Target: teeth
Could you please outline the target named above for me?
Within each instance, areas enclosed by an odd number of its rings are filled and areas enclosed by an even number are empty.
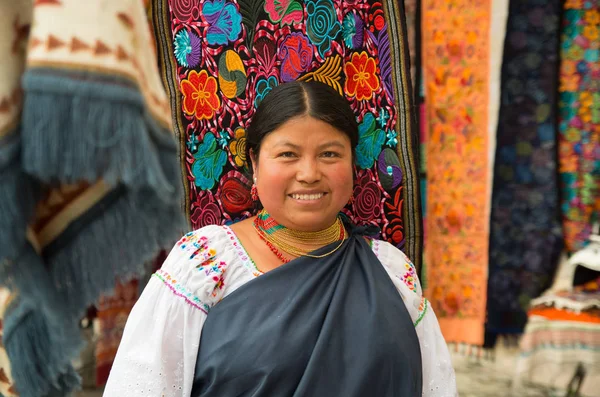
[[[295,199],[300,200],[316,200],[322,198],[324,194],[322,193],[318,193],[320,194],[294,194],[291,196]]]

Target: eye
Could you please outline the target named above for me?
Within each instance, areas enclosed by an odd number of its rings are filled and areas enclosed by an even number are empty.
[[[287,152],[283,152],[278,155],[278,157],[291,158],[296,156],[294,152],[288,151]]]
[[[322,153],[322,157],[329,158],[333,158],[340,157],[339,153],[331,151],[327,151]]]

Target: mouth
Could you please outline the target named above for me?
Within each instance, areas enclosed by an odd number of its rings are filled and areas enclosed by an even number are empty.
[[[302,201],[316,201],[324,197],[327,193],[321,192],[320,193],[302,194],[298,194],[296,193],[288,195],[295,200]]]

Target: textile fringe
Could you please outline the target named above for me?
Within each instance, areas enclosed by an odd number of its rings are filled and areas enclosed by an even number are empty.
[[[21,171],[20,138],[17,131],[0,140],[0,262],[9,258],[14,258],[25,244],[25,237],[27,225],[31,219],[37,198],[39,194],[33,180]],[[0,283],[4,284],[5,279],[0,277]]]
[[[72,321],[78,321],[87,307],[95,302],[101,293],[108,293],[113,290],[117,278],[123,281],[144,275],[145,263],[153,258],[161,249],[170,248],[184,232],[186,225],[178,200],[168,208],[158,203],[150,191],[143,190],[136,192],[126,192],[123,186],[120,186],[91,210],[98,212],[87,225],[79,230],[74,230],[68,241],[68,246],[60,249],[54,254],[49,246],[48,261],[54,283],[66,305],[65,309],[72,317]]]
[[[492,347],[486,346],[481,346],[464,343],[448,343],[448,349],[453,355],[477,360],[478,361],[484,361],[495,362],[499,356],[505,355],[505,353],[519,348],[520,334],[518,335],[502,335],[498,336],[497,344]]]
[[[49,246],[45,255],[50,274],[40,274],[44,270],[40,257],[30,248],[13,266],[14,270],[39,269],[35,275],[33,271],[26,275],[19,274],[19,291],[26,291],[17,304],[6,312],[4,341],[10,360],[15,382],[22,397],[63,396],[80,385],[80,380],[71,365],[83,342],[78,327],[80,318],[88,307],[95,302],[100,294],[113,289],[117,278],[123,280],[143,275],[146,268],[145,263],[163,248],[172,246],[178,236],[182,235],[185,227],[185,221],[178,202],[170,207],[166,207],[153,198],[153,194],[144,189],[134,193],[120,186],[89,211],[90,220],[88,224],[66,231],[55,243],[58,247]],[[33,372],[31,366],[32,362],[40,363]],[[66,246],[62,246],[61,238],[66,238]],[[47,298],[56,295],[56,299]]]
[[[17,298],[9,308],[10,314],[5,318],[3,339],[5,347],[10,358],[12,375],[21,397],[60,396],[65,396],[79,386],[80,379],[71,365],[71,359],[80,347],[78,343],[78,333],[76,328],[65,330],[64,325],[56,318],[51,316],[33,301]],[[37,363],[33,367],[30,363]]]
[[[143,97],[136,87],[126,79],[96,73],[52,70],[43,68],[36,68],[26,71],[23,77],[24,107],[22,116],[23,152],[23,166],[25,171],[47,183],[59,182],[68,184],[102,179],[111,185],[121,183],[132,189],[147,187],[157,193],[157,197],[166,202],[177,200],[175,184],[180,183],[179,174],[174,178],[167,177],[161,165],[160,152],[167,152],[174,163],[177,158],[177,147],[175,139],[167,127],[161,127],[147,112]]]
[[[41,308],[50,315],[56,316],[60,316],[64,303],[58,293],[52,281],[51,275],[45,266],[42,259],[30,244],[26,242],[19,254],[11,259],[6,259],[0,262],[0,280],[14,295],[28,302],[33,302],[37,307]],[[5,318],[9,318],[11,314],[8,310],[5,315]]]

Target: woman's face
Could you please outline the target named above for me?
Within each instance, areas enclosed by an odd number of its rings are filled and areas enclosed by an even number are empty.
[[[253,170],[259,197],[264,208],[282,225],[295,230],[314,231],[325,229],[333,223],[338,213],[348,201],[353,191],[352,150],[350,140],[347,135],[324,122],[308,116],[291,119],[266,136],[262,141],[258,160],[252,157]]]

